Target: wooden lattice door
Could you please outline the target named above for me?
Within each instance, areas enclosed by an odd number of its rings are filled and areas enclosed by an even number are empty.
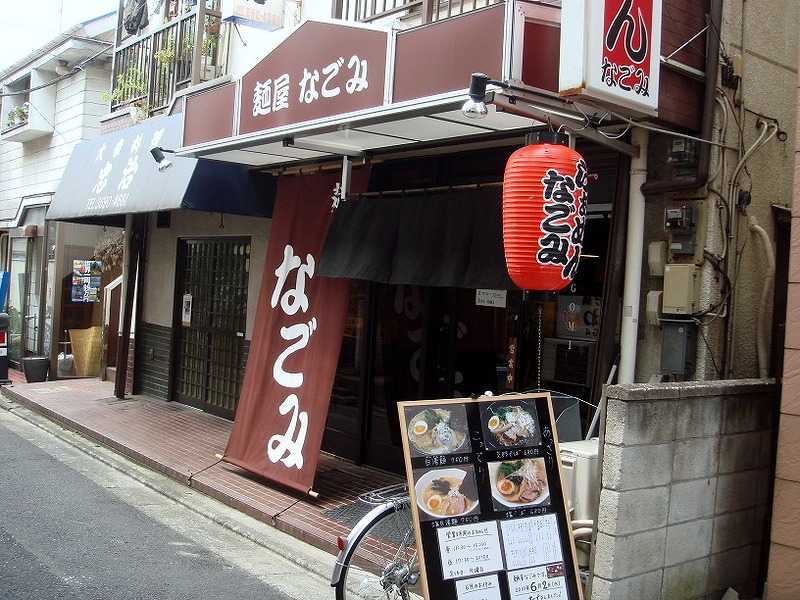
[[[250,238],[215,238],[215,239],[182,240],[179,256],[179,281],[184,282],[177,295],[176,324],[178,334],[176,344],[175,399],[209,412],[232,418],[235,412],[243,378],[245,354],[245,335],[250,256]]]

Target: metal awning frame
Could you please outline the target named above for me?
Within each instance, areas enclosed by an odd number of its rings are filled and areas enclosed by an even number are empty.
[[[512,90],[495,89],[487,91],[486,104],[494,107],[484,119],[469,119],[461,110],[468,96],[467,89],[422,99],[417,99],[258,132],[246,134],[184,147],[177,150],[176,155],[241,163],[256,168],[279,168],[298,163],[311,162],[343,157],[363,157],[439,143],[453,145],[505,134],[510,138],[544,127],[566,128],[572,133],[631,156],[638,156],[638,148],[601,134],[587,115],[598,111],[587,108],[585,113],[571,103],[555,98],[544,98],[534,92],[528,94],[516,87]],[[429,133],[437,128],[445,134],[440,137]]]

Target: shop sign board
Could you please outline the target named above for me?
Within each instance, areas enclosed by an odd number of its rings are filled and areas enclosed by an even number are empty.
[[[242,78],[239,134],[250,133],[380,106],[384,100],[388,39],[388,32],[364,27],[309,21],[304,23]]]
[[[221,16],[224,21],[251,26],[272,31],[281,27],[283,18],[283,0],[224,0],[221,9]]]
[[[559,92],[563,97],[580,96],[601,101],[631,113],[652,116],[657,114],[659,93],[662,0],[565,0],[562,5],[561,50],[561,62],[559,72]]]
[[[182,115],[177,114],[166,117],[149,119],[137,125],[81,142],[72,150],[69,161],[47,213],[47,220],[93,219],[99,217],[132,213],[155,212],[179,208],[197,164],[195,159],[174,158],[172,167],[164,173],[157,173],[150,151],[153,147],[175,148],[180,142]]]
[[[416,540],[418,545],[423,594],[427,600],[583,600],[563,481],[551,396],[546,392],[529,394],[462,399],[402,402],[398,404]]]

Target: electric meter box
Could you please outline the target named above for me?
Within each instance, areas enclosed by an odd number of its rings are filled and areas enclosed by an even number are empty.
[[[676,198],[665,208],[664,219],[664,229],[669,235],[669,244],[670,262],[677,263],[701,265],[704,260],[704,249],[706,242],[708,214],[707,204],[705,200],[690,198]]]
[[[696,312],[699,299],[699,269],[693,264],[666,264],[664,271],[662,302],[662,310],[663,314],[688,316]]]
[[[665,374],[674,374],[686,377],[690,375],[695,369],[697,337],[697,326],[693,321],[686,319],[664,319],[661,321],[662,335],[661,362],[661,372]]]

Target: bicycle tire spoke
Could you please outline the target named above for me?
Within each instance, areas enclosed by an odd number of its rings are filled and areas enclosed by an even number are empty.
[[[343,580],[337,590],[337,598],[341,599],[354,597],[378,600],[412,600],[422,597],[418,577],[417,551],[414,542],[413,529],[410,510],[402,509],[396,512],[388,513],[369,527],[358,541],[354,552],[344,573]]]

